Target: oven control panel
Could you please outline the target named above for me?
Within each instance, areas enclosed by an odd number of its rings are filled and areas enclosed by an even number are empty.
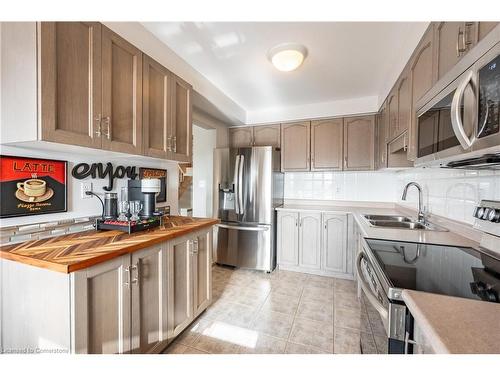
[[[498,225],[500,222],[500,201],[482,200],[480,204],[474,209],[473,215],[475,219],[474,228],[478,229],[484,232],[486,232],[500,237],[500,225]]]

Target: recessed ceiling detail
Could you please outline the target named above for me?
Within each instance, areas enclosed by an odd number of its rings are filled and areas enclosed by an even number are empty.
[[[247,118],[256,118],[253,114],[259,113],[262,120],[281,117],[290,108],[317,108],[320,103],[338,103],[337,107],[325,104],[323,108],[347,108],[342,103],[358,102],[375,102],[385,96],[394,83],[428,25],[426,22],[215,22],[211,23],[185,22],[154,22],[143,24],[147,29],[246,111]],[[291,41],[307,47],[307,58],[301,66],[290,74],[278,71],[269,61],[268,52],[285,41]]]

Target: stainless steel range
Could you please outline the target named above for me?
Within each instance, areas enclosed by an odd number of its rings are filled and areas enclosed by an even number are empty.
[[[477,299],[500,304],[500,202],[490,201],[482,201],[475,211],[475,228],[484,232],[480,247],[476,249],[460,247],[371,239],[363,239],[362,248],[357,258],[358,282],[363,293],[370,304],[378,311],[388,338],[388,353],[412,353],[413,319],[402,299],[402,289],[408,289],[472,299]],[[363,352],[363,341],[360,346]]]

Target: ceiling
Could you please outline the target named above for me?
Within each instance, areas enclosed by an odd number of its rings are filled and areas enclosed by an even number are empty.
[[[427,27],[427,23],[407,22],[284,22],[216,22],[212,23],[184,22],[151,22],[143,24],[146,28],[247,112],[267,111],[271,108],[301,107],[317,103],[337,102],[343,103],[352,99],[375,97],[380,102],[392,85]],[[268,60],[266,54],[271,47],[284,42],[295,42],[305,45],[308,50],[308,55],[303,65],[293,72],[279,72]]]

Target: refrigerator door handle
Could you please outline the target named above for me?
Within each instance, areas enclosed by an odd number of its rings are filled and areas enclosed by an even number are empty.
[[[240,226],[234,225],[220,224],[216,224],[216,226],[221,228],[238,230],[247,231],[267,231],[271,228],[268,226],[254,226],[256,227],[248,226]]]
[[[239,203],[239,177],[238,179],[239,171],[240,155],[236,155],[235,163],[234,176],[234,184],[235,204],[235,210],[236,214],[240,214]]]
[[[240,155],[239,163],[238,180],[238,188],[239,186],[238,193],[238,200],[239,212],[240,214],[244,214],[243,200],[243,173],[244,159],[244,155]]]

